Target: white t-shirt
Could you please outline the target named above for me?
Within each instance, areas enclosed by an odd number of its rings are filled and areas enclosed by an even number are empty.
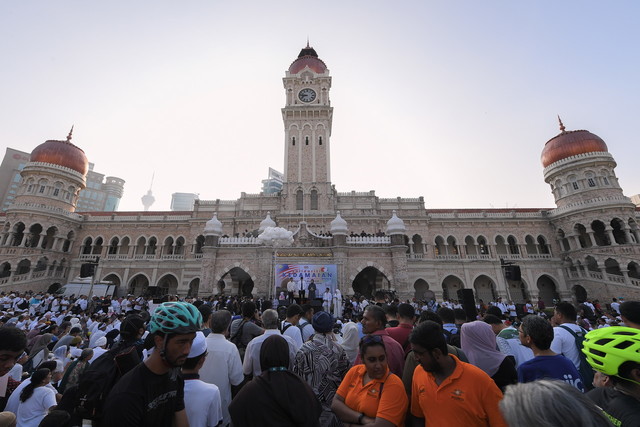
[[[303,343],[301,331],[299,327],[290,323],[286,321],[281,322],[281,329],[284,330],[283,335],[288,336],[293,340],[296,346],[296,351],[299,350]],[[284,329],[287,325],[290,325],[285,330]]]
[[[18,386],[8,398],[6,406],[4,410],[16,414],[20,402],[19,400],[19,396],[22,390],[31,382],[31,378],[27,378]],[[46,387],[50,388],[55,394],[57,390],[51,385],[47,385]]]
[[[230,421],[228,407],[232,399],[231,385],[235,386],[241,383],[244,378],[242,368],[242,362],[237,347],[225,338],[223,334],[210,333],[205,339],[208,353],[203,366],[199,371],[201,380],[211,384],[215,384],[218,388],[221,396],[223,415],[223,425],[227,425]]]
[[[554,352],[562,355],[571,360],[578,370],[580,367],[580,359],[574,336],[563,328],[559,327],[554,327],[554,338],[551,344],[550,349]],[[572,329],[575,333],[583,331],[577,324],[569,323],[565,323],[561,325]]]
[[[184,381],[184,396],[185,408],[190,427],[214,427],[223,419],[221,405],[221,398],[219,390],[216,385],[207,383],[198,379],[190,379]]]
[[[30,397],[25,401],[19,403],[18,409],[16,414],[17,418],[17,425],[21,427],[37,427],[46,415],[51,407],[56,406],[55,392],[46,386],[36,387],[31,397]]]

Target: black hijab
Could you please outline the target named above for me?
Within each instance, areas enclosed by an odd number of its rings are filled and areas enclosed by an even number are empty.
[[[233,400],[229,407],[230,414],[234,425],[239,426],[250,426],[254,425],[271,426],[318,427],[321,410],[321,406],[311,387],[300,378],[288,370],[289,362],[289,345],[282,336],[272,335],[263,341],[260,352],[260,362],[263,370],[262,374],[246,385]]]

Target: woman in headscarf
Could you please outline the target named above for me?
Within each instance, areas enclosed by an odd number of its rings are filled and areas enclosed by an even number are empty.
[[[517,372],[513,361],[504,354],[497,350],[496,337],[491,326],[483,321],[476,321],[463,324],[461,330],[461,348],[467,356],[470,363],[481,369],[491,377],[499,388],[504,392],[506,386],[517,382]]]
[[[85,349],[81,351],[81,356],[77,359],[69,364],[60,383],[59,389],[60,393],[64,393],[65,390],[74,386],[78,384],[80,376],[89,365],[89,361],[93,355],[93,349]]]
[[[61,345],[53,351],[54,357],[55,359],[60,361],[61,362],[63,367],[66,367],[69,362],[69,360],[67,356],[68,354],[68,346],[64,345]]]
[[[342,330],[343,338],[341,344],[344,350],[351,365],[353,365],[358,353],[360,337],[359,339],[359,332],[357,326],[354,322],[349,322],[342,325]]]
[[[30,352],[28,361],[27,362],[27,366],[29,366],[31,371],[37,367],[40,363],[48,359],[49,352],[48,346],[51,342],[53,335],[50,333],[45,333],[36,339],[32,348]]]
[[[288,370],[289,362],[289,347],[285,339],[278,335],[273,335],[263,341],[260,351],[260,363],[263,370],[262,374],[245,385],[229,405],[229,411],[234,425],[241,426],[315,427],[319,426],[319,419],[321,411],[321,406],[310,386],[296,375]]]

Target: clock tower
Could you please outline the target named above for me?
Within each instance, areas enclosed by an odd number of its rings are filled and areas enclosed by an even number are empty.
[[[330,180],[330,140],[333,109],[330,105],[329,93],[331,86],[331,78],[325,63],[319,58],[315,50],[308,45],[302,49],[298,57],[290,66],[283,80],[286,96],[286,104],[282,111],[285,133],[285,153],[283,195],[283,210],[290,213],[300,212],[312,217],[314,212],[334,212],[335,200]]]

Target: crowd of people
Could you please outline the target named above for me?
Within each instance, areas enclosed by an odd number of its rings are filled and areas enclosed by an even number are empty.
[[[588,300],[580,304],[558,301],[550,308],[528,302],[517,308],[500,300],[465,308],[457,301],[400,301],[391,294],[378,293],[370,300],[364,297],[332,298],[322,309],[297,295],[295,300],[229,297],[192,298],[164,297],[163,302],[132,296],[120,298],[11,293],[0,297],[0,427],[9,426],[300,426],[513,426],[640,426],[640,302],[614,300],[606,307]]]

